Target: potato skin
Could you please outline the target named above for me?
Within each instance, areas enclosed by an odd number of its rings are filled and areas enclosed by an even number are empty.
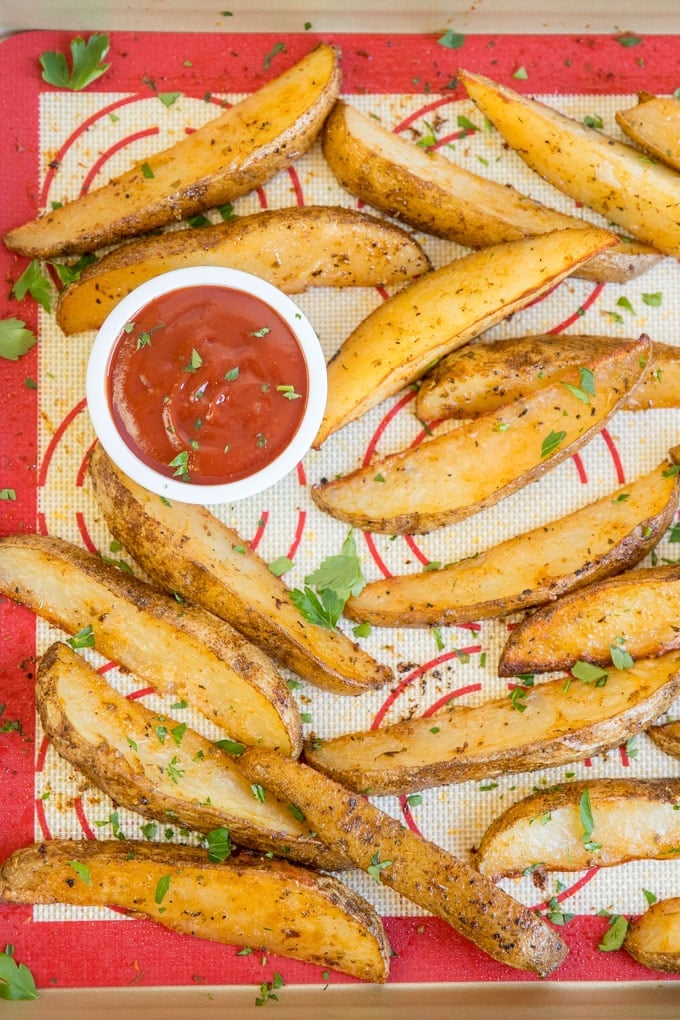
[[[561,229],[584,226],[584,221],[549,208],[517,192],[513,187],[480,177],[436,152],[428,152],[389,130],[340,99],[326,121],[322,134],[324,155],[339,183],[352,194],[373,207],[417,229],[471,248],[478,248]],[[573,275],[604,282],[624,282],[655,265],[663,257],[648,246],[622,239],[617,246],[597,254],[576,269]]]
[[[680,567],[674,565],[639,569],[583,587],[526,616],[509,635],[501,655],[498,671],[500,676],[515,676],[528,673],[540,673],[571,669],[578,660],[606,666],[612,662],[612,647],[627,652],[634,660],[658,655],[680,647],[680,634],[677,622],[680,611]]]
[[[547,603],[585,585],[636,565],[660,540],[672,522],[680,502],[680,478],[672,474],[669,460],[634,482],[555,521],[509,539],[470,558],[432,571],[388,577],[366,584],[361,593],[348,599],[343,615],[351,619],[387,627],[416,627],[454,624],[496,617]]]
[[[379,880],[442,919],[492,957],[510,966],[546,976],[560,965],[568,951],[563,941],[544,921],[455,857],[404,826],[371,804],[309,767],[296,762],[292,769],[279,754],[248,748],[242,757],[241,767],[251,782],[257,782],[277,796],[295,803],[328,846],[346,854],[364,871],[380,863]]]
[[[99,327],[112,308],[133,288],[160,273],[189,266],[206,265],[232,267],[255,274],[292,295],[314,285],[334,287],[396,285],[431,269],[430,260],[416,240],[398,226],[365,213],[340,207],[300,206],[260,212],[208,227],[170,231],[124,244],[87,267],[78,279],[61,291],[56,308],[57,323],[66,335]]]
[[[680,652],[674,651],[656,659],[640,660],[630,670],[613,672],[604,686],[587,685],[573,679],[565,690],[565,679],[546,681],[527,689],[520,699],[524,711],[516,710],[509,696],[492,699],[475,706],[450,704],[433,715],[408,719],[386,726],[327,739],[312,736],[305,744],[303,760],[353,791],[377,795],[407,794],[434,787],[509,773],[525,772],[579,761],[617,746],[648,727],[668,708],[680,690]]]
[[[225,620],[278,661],[314,684],[339,694],[356,695],[389,682],[392,670],[376,661],[339,630],[332,631],[307,623],[297,610],[284,583],[272,574],[265,562],[254,551],[234,552],[245,547],[242,538],[203,507],[164,503],[130,480],[113,464],[99,444],[90,456],[89,469],[97,501],[112,533],[162,589],[179,593]]]
[[[6,234],[4,243],[12,250],[33,258],[84,253],[190,216],[250,192],[281,171],[311,147],[339,93],[341,82],[339,51],[323,42],[288,70],[166,150],[152,155],[116,179]]]
[[[181,845],[116,841],[56,840],[16,850],[0,868],[0,901],[7,903],[62,903],[99,906],[117,905],[177,932],[234,945],[249,946],[343,971],[365,981],[384,982],[388,977],[390,950],[380,918],[368,903],[330,875],[324,875],[284,862],[239,853],[218,864],[210,861],[205,851]],[[80,875],[71,865],[80,864]]]
[[[36,703],[44,730],[58,754],[82,772],[90,782],[119,805],[164,823],[171,820],[203,834],[224,826],[235,843],[264,853],[273,853],[311,866],[335,869],[346,867],[349,862],[329,853],[304,823],[297,821],[287,806],[270,801],[263,804],[257,802],[233,759],[213,743],[190,728],[182,729],[178,719],[153,712],[137,701],[129,700],[109,685],[87,662],[60,641],[51,645],[39,661],[36,683]]]
[[[476,418],[515,400],[524,398],[539,387],[560,376],[569,365],[581,365],[615,347],[623,339],[601,336],[541,335],[493,341],[475,341],[443,358],[421,382],[416,399],[417,414],[422,420],[429,421],[445,418]],[[622,410],[635,411],[661,407],[680,407],[680,353],[677,347],[655,342],[651,346],[655,371],[647,373],[623,406]]]

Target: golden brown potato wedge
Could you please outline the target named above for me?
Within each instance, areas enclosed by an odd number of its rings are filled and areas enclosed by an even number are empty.
[[[669,255],[680,256],[680,177],[669,168],[650,160],[633,147],[570,118],[550,107],[476,74],[460,69],[459,77],[470,97],[508,143],[530,167],[558,189],[602,215],[634,237]]]
[[[486,619],[549,602],[569,591],[636,565],[659,541],[675,516],[680,500],[680,481],[667,460],[653,471],[571,514],[491,547],[471,558],[416,574],[392,576],[366,584],[361,593],[348,599],[343,614],[350,619],[388,627],[416,627],[457,624],[473,620]]]
[[[601,336],[548,335],[523,337],[494,341],[475,341],[453,352],[439,362],[421,382],[417,396],[417,415],[426,422],[444,418],[471,419],[495,410],[504,405],[525,397],[536,389],[561,376],[567,367],[581,365],[620,344],[623,339]],[[621,408],[632,411],[666,407],[680,407],[680,349],[670,345],[653,342],[653,370],[645,376]]]
[[[596,866],[610,866],[637,859],[676,859],[680,840],[680,812],[676,809],[680,798],[680,779],[595,779],[556,785],[530,795],[514,805],[494,820],[484,834],[476,855],[479,871],[494,878],[522,874],[528,867],[539,866],[546,871],[577,871]]]
[[[653,742],[663,751],[673,757],[680,758],[680,720],[655,725],[648,728],[647,734]]]
[[[441,918],[491,956],[509,966],[546,975],[560,965],[568,951],[560,937],[544,921],[448,852],[423,838],[363,799],[357,797],[312,769],[298,763],[291,769],[277,753],[248,750],[243,754],[242,767],[249,780],[260,784],[275,795],[297,805],[326,844],[346,855],[376,880],[393,888],[421,907]]]
[[[341,78],[338,49],[322,43],[288,70],[167,149],[148,156],[146,160],[106,184],[5,234],[5,244],[12,250],[36,258],[87,252],[230,201],[255,189],[288,166],[311,147],[339,93]]]
[[[511,632],[501,654],[499,676],[511,676],[571,669],[577,661],[583,661],[601,666],[628,662],[632,659],[647,658],[680,647],[680,566],[674,565],[636,570],[589,585],[531,613]]]
[[[674,651],[655,659],[641,660],[628,670],[611,674],[603,686],[562,679],[514,689],[510,695],[472,706],[452,704],[427,717],[409,719],[366,732],[353,733],[331,739],[312,738],[305,746],[305,760],[317,769],[356,791],[374,794],[405,794],[445,784],[483,778],[510,772],[523,772],[579,761],[619,745],[646,728],[668,707],[680,690],[680,652]]]
[[[584,227],[584,220],[551,209],[523,195],[512,187],[476,175],[437,152],[428,152],[340,100],[335,105],[325,124],[322,137],[325,158],[340,184],[363,202],[418,229],[472,248],[478,248],[565,228]],[[573,275],[604,282],[625,282],[656,264],[663,257],[650,247],[622,238],[619,244],[596,255],[577,268]]]
[[[91,906],[117,906],[154,921],[173,931],[234,945],[247,946],[336,969],[367,981],[384,982],[388,976],[390,951],[381,920],[369,904],[335,878],[281,861],[240,854],[219,863],[211,861],[207,852],[187,846],[112,840],[94,841],[57,839],[15,851],[0,868],[0,900],[6,903],[60,903]]]
[[[343,477],[313,486],[312,497],[321,510],[364,530],[391,534],[426,532],[475,514],[544,474],[579,449],[603,427],[624,402],[650,364],[651,344],[647,337],[626,343],[590,362],[587,368],[566,370],[562,380],[547,385],[524,398],[418,445],[380,459]],[[590,392],[583,391],[583,372],[588,374]]]
[[[389,682],[392,672],[363,651],[341,631],[325,629],[306,621],[293,603],[287,586],[270,571],[264,559],[244,545],[243,539],[202,506],[175,504],[160,500],[125,476],[110,460],[101,446],[96,446],[88,465],[98,503],[112,533],[155,581],[165,588],[195,602],[230,624],[271,655],[273,659],[295,671],[305,679],[335,693],[356,695]]]
[[[298,755],[302,741],[299,708],[285,681],[268,657],[232,627],[196,606],[180,605],[175,599],[64,540],[40,535],[16,535],[0,538],[0,593],[21,603],[71,636],[87,630],[89,643],[101,653],[131,671],[161,694],[184,699],[237,740],[279,748],[285,754]]]
[[[655,902],[639,917],[633,921],[626,935],[623,946],[636,961],[645,966],[654,970],[672,972],[680,972],[680,896]]]
[[[640,92],[637,106],[616,112],[616,121],[626,135],[635,143],[664,163],[676,170],[680,170],[680,101],[673,96],[658,96],[645,92]]]
[[[347,859],[328,852],[306,823],[293,816],[288,806],[270,798],[261,803],[239,770],[237,763],[220,748],[175,718],[152,711],[136,700],[128,699],[109,685],[88,663],[60,641],[52,645],[41,658],[37,671],[36,702],[43,728],[58,754],[67,760],[118,805],[167,824],[169,820],[203,834],[225,827],[236,844],[317,867],[335,869],[348,866]]]
[[[573,272],[582,262],[616,243],[614,235],[596,228],[561,230],[537,237],[504,243],[460,258],[411,282],[371,312],[346,339],[328,364],[329,393],[325,415],[315,441],[317,448],[337,430],[420,377],[433,362],[526,305]]]
[[[56,309],[57,322],[66,335],[99,327],[113,307],[133,288],[160,273],[189,266],[208,265],[236,268],[262,277],[291,295],[312,286],[348,287],[400,284],[431,269],[429,258],[415,239],[397,226],[362,212],[336,207],[302,206],[265,211],[208,227],[171,231],[125,244],[86,268],[79,278],[62,291]]]

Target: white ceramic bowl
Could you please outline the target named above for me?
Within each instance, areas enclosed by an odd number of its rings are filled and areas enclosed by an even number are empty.
[[[207,504],[228,503],[255,495],[279,481],[297,466],[311,446],[323,418],[327,393],[326,363],[318,338],[312,326],[296,304],[275,286],[252,274],[229,268],[202,266],[169,271],[142,284],[120,301],[107,317],[97,334],[89,358],[86,377],[86,393],[88,409],[96,435],[109,456],[129,477],[151,492],[185,503]],[[112,412],[109,394],[109,375],[112,353],[123,330],[147,304],[172,291],[203,285],[223,287],[248,293],[265,302],[282,318],[296,336],[306,363],[308,379],[308,397],[302,421],[287,447],[269,464],[244,478],[219,484],[201,484],[169,477],[151,467],[132,450],[119,431]]]

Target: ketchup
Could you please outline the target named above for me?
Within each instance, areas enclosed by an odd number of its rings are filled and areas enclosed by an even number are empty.
[[[295,334],[278,313],[262,300],[244,292],[220,286],[204,285],[175,290],[146,304],[120,333],[110,359],[108,395],[114,419],[125,442],[140,459],[163,475],[194,483],[215,484],[235,481],[255,473],[276,459],[294,437],[305,412],[309,383],[305,359]]]

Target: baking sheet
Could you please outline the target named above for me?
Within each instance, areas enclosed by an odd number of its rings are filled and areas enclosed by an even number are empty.
[[[7,140],[0,163],[5,192],[1,229],[23,222],[52,201],[66,200],[178,137],[301,57],[317,40],[313,31],[291,35],[226,36],[117,34],[112,38],[111,71],[82,94],[66,94],[40,83],[36,56],[47,49],[66,49],[69,34],[33,33],[8,40],[0,52],[0,101]],[[679,44],[675,38],[633,36],[466,37],[461,49],[446,49],[432,36],[325,36],[342,47],[345,98],[416,141],[435,136],[438,149],[477,172],[512,184],[549,204],[573,213],[572,203],[536,179],[499,141],[455,83],[455,68],[463,65],[546,99],[576,117],[597,114],[615,135],[614,110],[633,103],[636,90],[673,91]],[[0,488],[13,488],[17,498],[0,503],[1,532],[37,531],[61,536],[107,554],[110,539],[94,505],[83,465],[93,438],[83,399],[84,371],[91,335],[64,338],[46,313],[4,294],[2,316],[17,315],[38,331],[40,344],[17,363],[3,363],[0,378],[7,441],[0,463]],[[7,907],[0,909],[0,941],[13,943],[42,986],[260,984],[278,970],[288,982],[316,985],[352,983],[342,975],[323,976],[320,969],[181,938],[109,911]],[[417,540],[365,536],[359,544],[367,577],[418,569],[431,560],[452,561],[582,505],[656,465],[678,438],[677,411],[619,415],[582,453],[527,489],[463,523]],[[0,855],[39,837],[110,835],[112,805],[58,760],[36,727],[32,691],[34,657],[58,634],[9,602],[0,604],[2,643],[0,723],[20,722],[0,733],[0,762],[6,779],[0,811]],[[451,694],[473,704],[508,689],[493,668],[513,618],[440,631],[373,631],[364,647],[396,668],[396,687],[349,701],[306,688],[299,693],[307,730],[325,736],[423,711]],[[306,458],[300,469],[262,497],[214,509],[268,560],[287,554],[295,563],[285,580],[296,587],[330,550],[338,549],[348,529],[318,513],[308,497],[308,483],[415,440],[421,429],[408,394],[379,407]],[[554,894],[575,919],[563,930],[572,952],[552,981],[656,981],[660,979],[621,953],[600,953],[597,947],[607,922],[598,910],[635,914],[645,907],[643,888],[661,896],[674,894],[677,864],[638,862],[620,868],[554,878],[539,892],[528,879],[505,884],[519,898],[540,910]],[[641,736],[629,747],[578,766],[430,791],[410,810],[396,798],[379,798],[381,806],[458,854],[466,856],[494,814],[535,787],[592,775],[678,775],[673,763]],[[622,287],[570,280],[490,334],[496,337],[552,331],[634,335],[647,330],[655,339],[674,344],[679,300],[676,260],[667,259],[648,274]],[[382,911],[395,952],[392,982],[519,982],[527,977],[491,961],[437,920],[421,916],[411,904],[362,875],[347,879]],[[356,203],[336,185],[316,147],[289,172],[234,205],[238,213],[301,203]],[[318,291],[297,297],[331,355],[349,329],[386,295],[377,291]],[[457,246],[420,236],[437,266],[463,252]],[[112,669],[109,680],[155,707],[163,704]],[[8,292],[26,262],[2,250]],[[141,838],[141,819],[119,810],[118,823],[127,836]],[[172,90],[182,94],[168,107],[157,96]],[[459,115],[480,127],[471,134],[460,129]],[[657,554],[674,559],[668,538]],[[622,296],[635,311],[623,313]]]

